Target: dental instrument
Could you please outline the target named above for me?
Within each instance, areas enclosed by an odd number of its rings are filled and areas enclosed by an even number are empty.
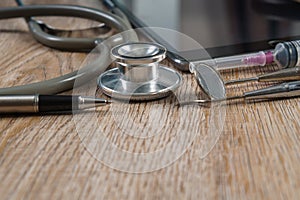
[[[206,64],[201,63],[194,66],[193,67],[193,73],[196,80],[198,84],[205,94],[209,96],[212,99],[219,99],[224,98],[225,95],[226,97],[226,92],[225,85],[220,75],[215,69],[210,66]]]
[[[295,68],[290,68],[284,69],[277,71],[260,75],[255,77],[246,78],[244,79],[230,80],[225,82],[225,85],[236,84],[247,82],[256,81],[260,82],[277,81],[293,81],[300,80],[300,67],[293,67]]]
[[[252,91],[246,92],[239,96],[230,96],[225,98],[215,99],[204,99],[182,102],[178,105],[199,104],[204,104],[204,105],[209,103],[226,101],[231,100],[235,100],[242,99],[247,101],[248,100],[265,100],[274,99],[287,98],[296,97],[300,96],[300,81],[296,81],[292,82],[289,82],[265,88]]]
[[[221,88],[225,91],[225,85],[249,81],[280,81],[299,80],[300,74],[299,70],[300,60],[300,40],[296,41],[292,41],[277,44],[274,51],[261,52],[234,56],[221,58],[213,59],[207,61],[191,62],[189,67],[191,73],[193,73],[196,79],[198,84],[208,96],[212,99],[222,99],[214,94],[214,87]],[[230,69],[238,67],[252,66],[256,66],[258,65],[262,66],[269,63],[272,63],[274,60],[280,67],[285,68],[289,68],[275,72],[255,77],[244,79],[228,81],[224,83],[217,70]],[[219,92],[215,93],[219,95]]]

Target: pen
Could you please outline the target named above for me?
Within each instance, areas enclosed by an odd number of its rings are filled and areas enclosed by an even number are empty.
[[[54,112],[63,111],[82,110],[94,107],[108,105],[110,101],[103,99],[91,97],[87,97],[71,95],[41,95],[35,94],[37,95],[0,95],[0,113],[39,113]]]

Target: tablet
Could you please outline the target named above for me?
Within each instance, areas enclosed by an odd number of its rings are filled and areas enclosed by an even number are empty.
[[[178,31],[192,38],[202,45],[212,58],[227,56],[269,49],[273,48],[278,42],[283,41],[300,39],[300,1],[296,0],[112,0],[116,6],[120,8],[128,17],[134,27],[162,27]],[[169,58],[175,62],[176,66],[183,70],[188,70],[187,66],[187,62],[199,60],[198,53],[194,51],[176,52],[176,47],[169,42],[165,42],[155,33],[148,33],[152,39],[164,45],[168,50],[172,49],[173,54],[168,54]]]

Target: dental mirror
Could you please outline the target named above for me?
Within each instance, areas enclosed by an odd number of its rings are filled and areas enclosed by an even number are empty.
[[[196,79],[199,86],[200,86],[204,93],[206,93],[210,98],[214,100],[219,99],[226,97],[226,92],[225,85],[219,73],[212,67],[208,65],[203,63],[199,63],[195,64],[191,63],[191,71],[194,75]]]

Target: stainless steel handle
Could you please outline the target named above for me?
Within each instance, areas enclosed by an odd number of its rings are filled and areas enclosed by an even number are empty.
[[[259,78],[259,81],[285,81],[300,80],[300,67],[296,67],[294,68],[289,68],[285,69],[270,73],[261,75],[257,78]]]
[[[283,83],[279,85],[273,86],[270,87],[244,93],[244,95],[245,99],[249,100],[254,99],[263,99],[282,98],[293,97],[300,96],[300,81],[295,81],[293,82]]]

